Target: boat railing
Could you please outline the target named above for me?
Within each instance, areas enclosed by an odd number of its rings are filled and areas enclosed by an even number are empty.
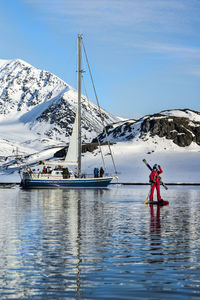
[[[25,171],[27,172],[23,172],[23,177],[29,179],[27,178],[36,179],[59,179],[64,176],[63,175],[63,174],[59,172],[59,174],[46,173],[40,172],[29,172]],[[96,176],[92,173],[86,174],[88,173],[83,173],[81,176],[81,178],[101,178],[112,177],[116,177],[115,175],[106,172],[106,173],[103,174],[103,176]],[[71,173],[69,178],[76,178],[76,175],[72,174]]]
[[[81,177],[84,178],[99,178],[110,177],[114,177],[116,176],[110,173],[104,173],[104,175],[102,176],[98,175],[100,176],[96,176],[92,173],[86,174],[88,173],[83,173]]]

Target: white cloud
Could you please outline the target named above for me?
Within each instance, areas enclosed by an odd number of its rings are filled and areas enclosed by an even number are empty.
[[[190,70],[189,74],[190,72],[190,74],[195,76],[200,77],[200,66],[197,70],[197,68],[192,70]]]
[[[74,26],[78,25],[83,27],[84,30],[97,30],[97,27],[111,26],[124,29],[125,26],[130,31],[138,31],[143,32],[147,31],[166,32],[180,32],[190,31],[193,23],[197,21],[199,25],[199,16],[198,9],[200,9],[200,5],[198,1],[194,0],[190,0],[189,5],[187,0],[105,0],[23,0],[26,2],[42,11],[42,18],[46,18],[50,21],[57,22],[65,22],[69,17]]]
[[[137,43],[131,42],[133,43],[129,44],[132,48],[138,48],[143,49],[149,52],[160,53],[171,53],[189,57],[194,56],[192,57],[200,58],[200,48],[194,47],[190,47],[178,45],[171,44],[157,43],[148,42],[144,43]]]
[[[190,45],[189,40],[199,40],[200,21],[199,17],[200,11],[200,1],[196,0],[180,0],[42,0],[23,0],[25,2],[39,10],[39,17],[44,19],[56,28],[56,26],[62,31],[71,31],[93,33],[101,38],[106,43],[121,43],[121,46],[132,49],[139,49],[143,51],[155,53],[162,53],[186,56],[200,57],[200,48]]]

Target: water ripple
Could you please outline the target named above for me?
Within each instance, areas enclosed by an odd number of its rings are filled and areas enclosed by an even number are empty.
[[[34,190],[26,191],[18,189],[1,190],[0,248],[1,252],[0,261],[0,293],[1,299],[121,299],[200,299],[200,281],[199,277],[200,267],[200,221],[199,217],[200,209],[199,200],[200,188],[171,188],[167,193],[170,205],[166,207],[151,207],[143,205],[147,192],[145,187],[133,188],[116,188],[105,190]]]

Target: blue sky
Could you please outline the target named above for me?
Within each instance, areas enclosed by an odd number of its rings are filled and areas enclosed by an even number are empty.
[[[76,89],[76,56],[77,34],[82,33],[90,62],[99,99],[102,107],[114,114],[129,118],[135,118],[167,109],[188,108],[200,111],[200,26],[200,0],[194,0],[61,0],[0,0],[0,34],[1,38],[0,59],[10,59],[21,58],[36,67],[50,71],[61,78]],[[95,102],[94,95],[89,93],[89,97]]]

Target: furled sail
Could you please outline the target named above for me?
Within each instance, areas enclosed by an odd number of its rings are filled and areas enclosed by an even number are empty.
[[[67,154],[65,158],[65,163],[69,165],[77,165],[78,163],[78,113],[76,113],[76,116],[75,121],[73,127],[72,134],[70,138],[70,141],[68,150]]]

